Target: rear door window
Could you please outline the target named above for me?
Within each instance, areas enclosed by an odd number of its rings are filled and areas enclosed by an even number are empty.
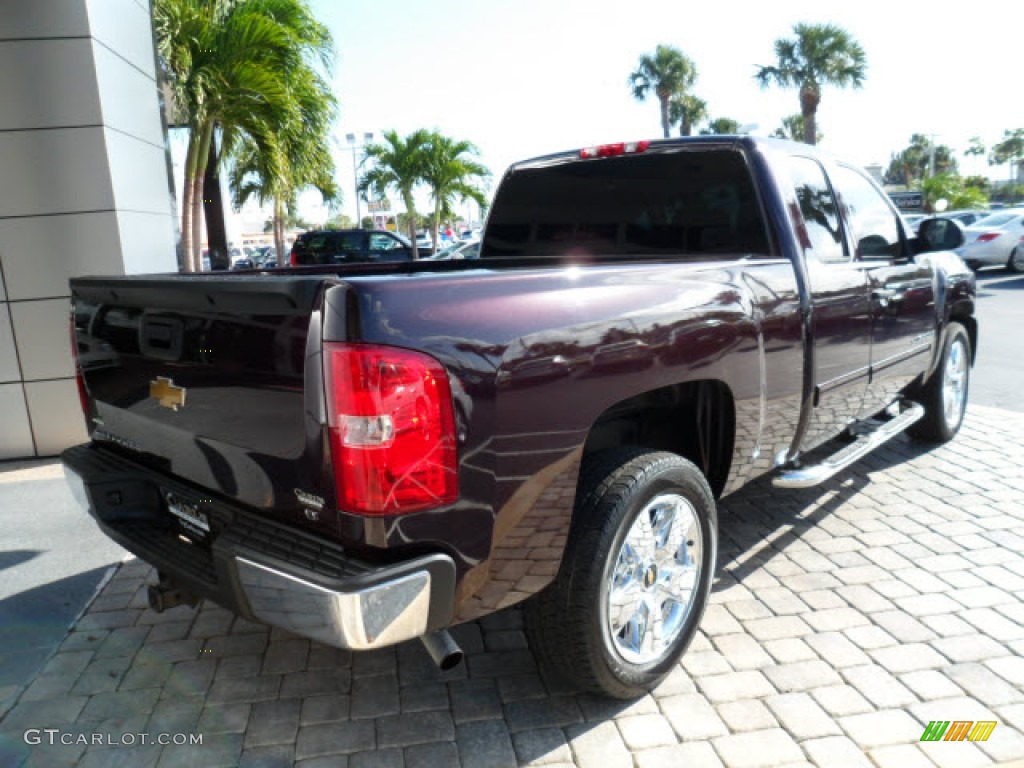
[[[324,233],[302,236],[298,242],[298,248],[302,253],[314,256],[321,256],[326,254],[331,250],[329,234]]]
[[[837,203],[822,168],[815,160],[806,157],[794,156],[789,158],[788,167],[807,235],[816,257],[823,263],[847,263],[850,257],[845,245]]]
[[[347,261],[359,259],[362,255],[365,233],[359,232],[338,232],[333,234],[333,255],[336,260]]]
[[[357,231],[349,232],[329,231],[305,233],[297,239],[295,245],[296,252],[300,258],[300,263],[317,263],[321,264],[337,262],[355,261],[364,259],[365,232]]]
[[[674,149],[621,157],[540,165],[518,169],[505,178],[494,203],[480,252],[480,257],[607,256],[669,256],[705,258],[718,254],[725,259],[749,255],[770,255],[767,232],[752,176],[742,153],[734,148]]]

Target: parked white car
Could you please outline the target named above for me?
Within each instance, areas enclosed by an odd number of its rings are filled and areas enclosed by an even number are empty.
[[[419,251],[428,250],[428,251],[433,247],[433,242],[430,233],[424,232],[417,233],[416,242],[417,247]]]
[[[992,215],[993,211],[986,209],[965,209],[957,210],[947,211],[937,215],[947,218],[951,218],[958,221],[965,227],[971,226],[983,218]]]
[[[966,242],[957,251],[968,265],[974,268],[993,266],[1004,266],[1011,270],[1024,272],[1024,209],[1006,209],[992,214],[977,221],[972,225],[965,228]]]
[[[961,210],[953,210],[932,214],[904,214],[904,219],[911,225],[916,233],[919,229],[921,222],[928,219],[940,217],[957,221],[965,228],[973,225],[978,221],[993,214],[993,211],[986,209],[965,209]]]

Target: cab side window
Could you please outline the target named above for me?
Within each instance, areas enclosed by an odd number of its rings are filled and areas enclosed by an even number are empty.
[[[395,238],[387,234],[381,233],[372,233],[369,237],[369,251],[385,251],[398,249],[403,247],[402,243]]]
[[[861,172],[847,166],[838,166],[834,181],[847,211],[857,249],[856,258],[870,260],[889,260],[899,258],[902,252],[898,216],[885,197]]]
[[[843,236],[837,203],[821,166],[810,158],[794,156],[789,159],[789,169],[808,238],[816,256],[822,263],[847,263],[850,259]]]

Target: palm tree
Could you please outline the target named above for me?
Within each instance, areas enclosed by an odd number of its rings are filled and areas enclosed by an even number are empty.
[[[335,173],[333,157],[328,147],[330,129],[337,112],[336,103],[328,85],[310,68],[301,68],[294,73],[289,85],[296,107],[288,113],[280,127],[278,138],[282,156],[280,162],[270,166],[280,168],[278,181],[281,191],[274,201],[273,215],[275,227],[275,243],[280,259],[284,253],[284,213],[286,206],[290,213],[295,213],[298,193],[309,186],[317,189],[325,203],[332,204],[340,201],[340,193],[334,179]]]
[[[762,88],[774,83],[781,87],[794,87],[799,89],[801,112],[804,122],[804,142],[812,145],[816,143],[816,114],[821,98],[821,88],[825,85],[860,88],[865,76],[866,66],[864,49],[850,34],[840,27],[829,24],[819,25],[799,23],[794,26],[795,39],[777,39],[774,45],[777,62],[775,66],[760,66],[755,76]]]
[[[283,265],[285,214],[295,217],[297,213],[297,196],[304,188],[313,187],[319,191],[325,203],[333,203],[339,200],[340,192],[334,181],[333,159],[327,150],[326,136],[299,133],[288,140],[284,158],[273,161],[270,153],[261,151],[254,141],[248,137],[241,139],[234,153],[228,179],[233,195],[233,205],[237,211],[252,197],[262,206],[270,204],[272,209],[271,228],[273,232],[279,263]]]
[[[970,137],[968,148],[964,152],[964,156],[976,156],[983,157],[986,153],[986,148],[981,138],[977,136]]]
[[[941,199],[945,199],[951,210],[967,208],[985,208],[989,202],[987,195],[980,189],[967,186],[964,179],[955,173],[942,172],[923,180],[914,186],[922,191],[925,211],[931,213],[935,212],[935,203]]]
[[[178,109],[184,115],[189,132],[182,203],[182,234],[187,270],[198,268],[203,181],[214,129],[221,128],[227,155],[244,135],[266,156],[262,162],[273,175],[282,175],[285,152],[280,134],[301,109],[294,87],[314,57],[326,66],[334,52],[328,30],[314,19],[304,0],[154,0],[153,12],[157,49]]]
[[[664,138],[668,138],[671,125],[669,103],[673,96],[683,96],[693,85],[697,76],[696,64],[680,50],[672,46],[658,45],[654,54],[644,54],[640,57],[637,70],[630,75],[628,81],[635,98],[643,102],[651,92],[659,101],[662,127]]]
[[[921,173],[921,168],[909,149],[899,152],[891,153],[889,166],[883,176],[884,184],[893,185],[903,185],[910,189],[914,181]]]
[[[740,129],[740,123],[732,118],[724,117],[720,117],[709,121],[707,126],[700,131],[700,135],[729,135],[738,134]]]
[[[278,215],[281,204],[287,193],[280,173],[272,165],[269,153],[261,151],[252,139],[246,137],[241,139],[235,150],[232,163],[228,173],[228,184],[233,196],[233,205],[237,210],[254,197],[260,206],[271,205],[273,213],[264,230],[273,232],[279,260],[283,257],[278,240]]]
[[[936,145],[930,136],[922,134],[913,134],[908,146],[899,153],[893,153],[885,176],[887,183],[904,184],[909,187],[918,179],[923,180],[932,175],[957,172],[957,161],[952,148],[942,144]]]
[[[772,136],[778,138],[787,139],[799,142],[804,141],[805,135],[804,116],[800,114],[794,114],[783,118],[781,126],[773,132]],[[823,138],[822,132],[816,129],[815,144],[821,142]]]
[[[383,132],[384,143],[366,145],[365,158],[373,161],[373,167],[364,173],[357,187],[361,193],[371,189],[380,197],[385,197],[390,189],[396,190],[406,207],[409,233],[413,250],[413,259],[419,258],[416,242],[416,225],[417,217],[413,192],[414,188],[425,181],[428,170],[428,152],[432,134],[424,129],[419,129],[403,139],[393,130]]]
[[[428,145],[424,180],[430,189],[434,202],[432,225],[433,252],[437,249],[438,229],[443,213],[453,211],[455,199],[465,200],[472,199],[480,205],[486,205],[486,198],[475,182],[480,182],[490,176],[489,170],[473,158],[478,154],[477,148],[469,141],[458,141],[435,132],[431,134]]]
[[[1016,199],[1017,192],[1014,177],[1014,168],[1018,166],[1024,154],[1024,129],[1019,128],[1014,130],[1004,129],[1003,140],[993,145],[989,163],[994,164],[1008,163],[1010,172],[1009,187],[1010,202],[1013,203]]]
[[[669,115],[670,123],[680,123],[680,136],[690,136],[695,125],[707,117],[708,111],[706,102],[693,94],[685,93],[679,93],[672,96],[669,103]]]

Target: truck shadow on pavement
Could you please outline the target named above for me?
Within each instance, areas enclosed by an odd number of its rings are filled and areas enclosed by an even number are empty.
[[[12,765],[12,748],[6,715],[18,700],[25,702],[65,693],[75,679],[65,680],[61,661],[52,666],[47,663],[65,640],[81,608],[86,605],[108,568],[97,568],[11,595],[0,600],[0,765]],[[41,553],[21,550],[0,553],[0,570],[14,568],[33,559]]]
[[[1004,291],[1017,291],[1024,290],[1024,275],[1009,274],[1001,272],[993,272],[988,275],[977,274],[978,299],[990,297]]]
[[[32,559],[38,556],[41,552],[37,550],[10,550],[0,552],[0,570],[4,570],[15,567]]]
[[[776,585],[769,565],[774,557],[785,559],[786,549],[808,549],[807,541],[828,539],[838,535],[855,535],[860,532],[855,524],[836,518],[837,512],[846,505],[858,505],[858,496],[872,485],[871,475],[881,473],[931,452],[936,447],[899,436],[889,443],[819,486],[798,490],[772,488],[772,474],[764,476],[719,502],[719,552],[717,576],[712,592],[722,592],[752,578],[754,574],[768,567],[768,577],[760,579],[761,586]],[[831,442],[807,455],[809,464],[836,450],[835,442]],[[861,555],[851,554],[845,558],[849,563],[869,564]],[[856,545],[855,541],[836,545],[836,554]],[[867,501],[874,502],[876,494],[868,491]]]

